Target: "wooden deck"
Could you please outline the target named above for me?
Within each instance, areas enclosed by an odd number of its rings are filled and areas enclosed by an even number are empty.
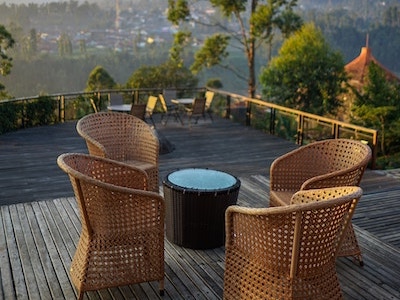
[[[67,152],[87,152],[83,141],[75,132],[75,121],[64,124],[28,129],[0,136],[0,299],[73,299],[77,295],[69,279],[69,267],[79,235],[80,222],[71,187],[67,177],[56,165],[56,159],[59,154]],[[165,138],[176,147],[174,151],[160,156],[160,167],[161,179],[175,169],[187,167],[206,167],[227,171],[239,177],[242,183],[239,198],[239,205],[258,207],[268,206],[268,186],[269,166],[276,157],[297,147],[288,141],[218,118],[214,123],[207,121],[189,128],[170,121],[166,127],[160,126],[158,130],[161,138]],[[362,183],[364,194],[357,208],[353,223],[362,249],[365,266],[361,268],[349,258],[339,258],[336,265],[345,299],[400,299],[400,209],[398,203],[400,180],[388,175],[384,172],[367,170]],[[224,260],[224,247],[207,250],[193,250],[179,247],[166,240],[165,249],[166,272],[165,299],[222,299]],[[159,299],[157,283],[146,283],[85,294],[85,299]]]

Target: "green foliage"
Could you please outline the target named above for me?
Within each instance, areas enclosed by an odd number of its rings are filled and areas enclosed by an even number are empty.
[[[227,45],[228,47],[230,37],[220,34],[216,34],[210,37],[207,37],[202,48],[197,52],[195,54],[195,60],[190,68],[192,72],[196,74],[201,71],[203,67],[209,68],[216,65],[220,64],[222,60],[230,54],[226,51]]]
[[[72,43],[69,36],[66,33],[62,33],[58,41],[58,47],[59,55],[62,57],[67,56],[71,56],[73,52]]]
[[[27,101],[24,100],[12,102],[5,102],[0,104],[0,134],[22,128],[44,125],[54,124],[58,120],[57,116],[58,102],[50,96],[39,96],[38,98]]]
[[[57,107],[57,101],[50,97],[46,96],[41,96],[37,99],[26,103],[24,110],[25,112],[25,126],[28,127],[53,124],[57,121],[56,116],[54,112]]]
[[[190,10],[187,1],[183,0],[168,0],[168,15],[167,17],[170,22],[175,25],[178,25],[180,21],[185,21],[190,15]]]
[[[8,75],[11,71],[12,65],[12,58],[7,54],[7,50],[13,47],[13,46],[15,42],[11,35],[6,29],[3,25],[0,25],[0,75],[4,76]],[[4,85],[0,83],[0,92],[4,90],[5,86]]]
[[[1,103],[0,108],[0,134],[1,134],[12,131],[18,128],[18,124],[17,123],[20,118],[22,109],[23,107],[22,105],[18,103],[9,102],[7,103]]]
[[[278,56],[274,58],[268,66],[261,72],[260,81],[263,86],[263,91],[264,95],[268,100],[288,107],[320,115],[334,114],[340,105],[338,97],[343,91],[343,84],[346,80],[346,74],[344,70],[344,62],[339,52],[333,51],[329,45],[325,40],[321,31],[316,28],[313,24],[306,24],[302,28],[283,43]]]
[[[223,13],[225,17],[229,17],[233,14],[238,14],[245,11],[246,10],[246,6],[248,1],[244,0],[210,0],[211,3],[215,6],[220,8]]]
[[[400,152],[398,152],[391,155],[386,155],[377,157],[376,162],[376,169],[395,169],[400,168]]]
[[[191,39],[191,32],[184,31],[180,31],[175,34],[174,35],[174,39],[173,44],[170,50],[170,60],[180,67],[183,67],[184,63],[183,58],[183,54],[185,47],[187,47]]]
[[[167,62],[160,65],[154,66],[143,66],[135,70],[128,80],[126,84],[127,88],[154,88],[155,90],[159,90],[165,88],[192,88],[197,86],[198,80],[186,67],[178,65],[171,61],[167,61]]]
[[[380,135],[381,145],[380,150],[382,154],[394,153],[395,151],[399,151],[400,133],[400,121],[398,120],[400,113],[400,83],[387,80],[384,70],[379,66],[373,62],[370,63],[365,81],[366,83],[360,93],[356,93],[356,99],[353,106],[353,121],[363,126],[375,128],[380,130]]]
[[[293,7],[297,6],[297,0],[275,0],[261,1],[253,0],[249,1],[243,0],[210,0],[211,4],[219,10],[226,19],[234,18],[236,23],[234,26],[238,29],[233,30],[231,26],[226,26],[221,19],[217,24],[208,24],[210,27],[219,30],[208,33],[210,36],[206,37],[203,46],[196,52],[194,62],[190,68],[192,72],[196,74],[204,68],[210,68],[216,66],[222,66],[228,69],[241,79],[247,81],[249,97],[254,97],[256,89],[255,62],[256,50],[263,42],[272,43],[274,36],[276,30],[284,30],[284,36],[288,36],[292,32],[302,23],[300,19],[293,11]],[[175,25],[181,24],[189,19],[188,0],[169,0],[169,20]],[[225,60],[229,54],[227,50],[231,43],[234,48],[240,47],[247,61],[247,74],[241,69],[235,69],[232,64],[227,64]],[[220,32],[221,27],[225,32]]]
[[[114,80],[106,70],[101,66],[97,66],[90,72],[86,87],[86,91],[95,91],[105,89],[111,89],[115,87],[116,86],[116,82]]]
[[[221,78],[209,78],[207,81],[206,86],[212,88],[219,89],[223,88],[223,85],[220,79]]]

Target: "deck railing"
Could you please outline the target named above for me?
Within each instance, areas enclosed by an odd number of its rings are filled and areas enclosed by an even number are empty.
[[[177,94],[182,97],[195,97],[203,94],[206,89],[215,92],[215,99],[213,103],[215,113],[226,118],[242,123],[247,126],[252,126],[271,134],[283,137],[296,143],[302,145],[313,141],[330,138],[350,138],[360,140],[370,145],[373,155],[370,167],[375,169],[378,146],[378,131],[328,118],[280,106],[260,99],[256,99],[222,90],[202,87],[194,89],[177,89]],[[0,133],[37,125],[43,125],[77,119],[89,113],[94,112],[94,104],[98,110],[105,110],[112,94],[116,93],[123,94],[125,103],[145,103],[149,95],[157,95],[163,91],[159,89],[113,89],[93,92],[83,92],[65,93],[19,98],[0,101]],[[44,103],[48,105],[47,110],[43,109]]]

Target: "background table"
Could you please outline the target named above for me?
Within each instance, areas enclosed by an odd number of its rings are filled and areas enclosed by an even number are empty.
[[[130,112],[131,110],[132,105],[130,104],[122,104],[118,105],[111,105],[106,108],[110,111],[125,112]]]
[[[194,100],[194,98],[182,98],[178,99],[174,99],[170,101],[175,104],[177,104],[184,105],[186,105],[184,106],[193,104]]]
[[[225,211],[228,206],[236,204],[240,186],[240,180],[230,174],[216,170],[196,168],[189,168],[176,171],[169,173],[163,183],[166,208],[166,232],[168,240],[180,246],[195,249],[204,249],[220,247],[224,244],[225,238]]]

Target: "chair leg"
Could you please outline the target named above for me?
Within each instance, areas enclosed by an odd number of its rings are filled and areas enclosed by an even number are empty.
[[[208,114],[212,122],[213,122],[213,119],[211,111],[208,111]]]
[[[163,279],[159,281],[159,294],[160,296],[164,296],[164,279]]]
[[[166,126],[170,116],[170,113],[167,113],[166,120],[163,122],[165,114],[164,113],[161,117],[161,125],[162,123],[165,127]]]
[[[82,300],[83,298],[84,292],[83,291],[79,291],[78,298],[78,300]]]

